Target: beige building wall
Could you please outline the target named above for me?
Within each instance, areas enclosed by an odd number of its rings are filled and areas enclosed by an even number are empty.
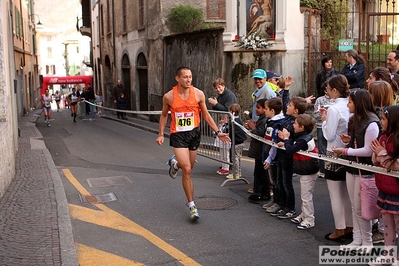
[[[15,176],[16,158],[18,136],[16,106],[15,96],[12,89],[13,87],[12,80],[14,76],[10,71],[14,65],[12,62],[13,58],[12,53],[13,50],[10,29],[11,29],[10,18],[7,14],[9,13],[9,1],[0,1],[0,159],[0,198],[3,197],[4,193]]]

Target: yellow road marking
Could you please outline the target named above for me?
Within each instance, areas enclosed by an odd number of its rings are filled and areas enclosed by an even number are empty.
[[[76,243],[76,247],[78,251],[78,259],[80,265],[101,266],[117,265],[120,266],[141,266],[145,264],[132,261],[116,255],[96,249],[90,247],[82,244]]]
[[[70,213],[73,218],[90,223],[114,229],[142,236],[150,242],[173,257],[184,265],[201,265],[179,250],[175,248],[154,234],[120,214],[102,204],[95,204],[96,207],[101,210],[96,210],[72,204],[69,204]],[[89,192],[80,184],[72,174],[69,169],[63,169],[64,174],[75,188],[84,196],[91,196]]]

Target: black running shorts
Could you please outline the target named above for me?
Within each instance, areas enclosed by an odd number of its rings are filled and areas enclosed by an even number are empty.
[[[170,135],[170,146],[174,147],[175,148],[187,148],[190,150],[197,150],[200,144],[201,139],[201,135],[200,128],[198,127],[190,131],[180,132],[174,133]]]

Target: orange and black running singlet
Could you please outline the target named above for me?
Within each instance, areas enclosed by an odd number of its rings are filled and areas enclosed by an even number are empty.
[[[189,90],[190,90],[189,96],[187,100],[182,100],[179,95],[177,85],[173,89],[173,102],[171,108],[170,106],[171,116],[170,133],[173,133],[189,131],[199,126],[200,122],[200,117],[199,112],[200,108],[196,99],[194,87],[190,86]]]

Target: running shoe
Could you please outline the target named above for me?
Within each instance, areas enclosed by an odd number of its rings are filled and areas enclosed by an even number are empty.
[[[302,221],[301,223],[297,225],[297,228],[300,229],[305,230],[311,228],[315,227],[314,226],[314,224],[311,224],[305,221]]]
[[[229,174],[229,170],[228,170],[221,169],[216,172],[216,173],[220,175],[228,175]]]
[[[190,206],[190,217],[192,221],[196,221],[200,217],[197,209],[196,206],[192,206],[191,208]]]
[[[174,155],[168,160],[169,170],[169,174],[172,179],[175,179],[177,175],[178,169],[175,168],[176,165],[177,167],[177,160],[175,159],[175,155]]]
[[[299,215],[299,216],[296,217],[291,219],[291,222],[295,224],[300,224],[304,221],[303,217]]]

